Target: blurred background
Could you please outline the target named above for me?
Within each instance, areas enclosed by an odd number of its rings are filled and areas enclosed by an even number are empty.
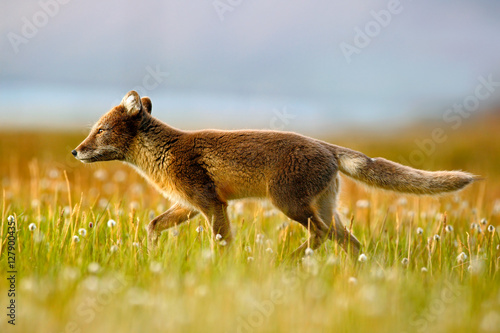
[[[500,2],[492,0],[466,1],[318,1],[220,0],[188,1],[168,0],[84,2],[67,0],[1,1],[0,40],[0,129],[48,128],[73,129],[91,124],[132,89],[152,98],[154,115],[173,126],[187,129],[210,128],[269,128],[296,131],[311,135],[324,135],[350,127],[381,129],[400,128],[424,119],[433,119],[447,128],[456,129],[467,119],[494,113],[500,103]]]

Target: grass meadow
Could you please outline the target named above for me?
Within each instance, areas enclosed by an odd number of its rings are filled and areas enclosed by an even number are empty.
[[[340,209],[347,224],[362,243],[364,256],[353,260],[331,241],[301,260],[289,261],[288,256],[307,236],[306,230],[277,211],[265,201],[248,200],[232,203],[229,210],[235,235],[235,242],[228,248],[213,240],[209,226],[201,217],[162,233],[159,253],[150,256],[146,249],[146,226],[150,219],[166,210],[171,203],[163,198],[129,167],[119,162],[84,165],[72,158],[70,151],[86,136],[85,132],[68,133],[3,131],[0,135],[0,180],[2,185],[0,207],[0,296],[2,313],[0,332],[397,332],[500,332],[500,122],[497,117],[464,123],[458,130],[443,127],[447,139],[429,143],[434,124],[417,126],[402,131],[379,135],[353,131],[322,139],[362,151],[371,157],[382,156],[399,162],[410,159],[424,169],[463,169],[486,178],[459,193],[438,197],[415,197],[368,189],[343,177]],[[15,326],[8,323],[11,300],[15,300]],[[12,286],[9,278],[13,269],[15,277],[15,296],[9,296]]]

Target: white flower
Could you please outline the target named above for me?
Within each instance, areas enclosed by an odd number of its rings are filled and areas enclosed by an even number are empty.
[[[140,243],[136,242],[134,242],[133,241],[132,246],[138,248],[140,247]]]
[[[483,317],[479,326],[481,332],[498,332],[498,328],[500,327],[500,313],[494,310],[489,310]]]
[[[435,234],[433,238],[435,241],[439,241],[440,240],[440,236],[437,234],[436,235]]]
[[[318,262],[314,257],[310,256],[307,256],[302,258],[302,266],[307,269],[307,272],[313,275],[317,275],[319,271],[319,266]]]
[[[253,262],[254,260],[254,258],[250,256],[248,257],[247,258],[247,262]]]
[[[37,229],[35,228],[37,228],[35,223],[30,223],[28,227],[30,231],[33,231]]]
[[[486,225],[487,223],[487,219],[486,218],[482,218],[480,221],[481,224]]]
[[[117,245],[112,245],[110,249],[111,253],[117,252],[119,249]]]
[[[366,262],[368,258],[367,257],[365,254],[360,254],[358,258],[358,261],[361,262]]]
[[[110,228],[112,228],[116,226],[116,221],[112,219],[111,219],[107,222],[107,226]]]
[[[266,253],[267,252],[271,254],[273,253],[273,249],[269,247],[266,249]]]
[[[245,246],[245,250],[246,252],[251,253],[252,252],[252,248],[249,246]]]
[[[479,225],[476,223],[471,223],[470,229],[472,230],[476,230],[480,229]]]
[[[446,225],[445,230],[447,233],[452,233],[454,229],[453,228],[451,225]]]
[[[264,239],[264,235],[262,234],[257,234],[256,237],[255,242],[260,244],[261,243],[262,243]]]
[[[416,231],[418,235],[419,235],[423,234],[424,230],[420,227],[418,227]]]
[[[100,266],[97,262],[93,262],[88,265],[88,271],[91,273],[96,273],[100,270]]]
[[[348,280],[349,284],[355,285],[356,283],[357,285],[358,280],[354,277],[350,277]]]
[[[409,259],[407,258],[403,258],[401,262],[403,266],[407,266],[409,263]]]
[[[339,260],[336,256],[332,255],[330,255],[327,260],[326,263],[327,265],[332,266],[337,265],[339,264]]]
[[[207,260],[211,260],[213,256],[213,255],[212,251],[208,249],[204,249],[203,251],[202,249],[201,255],[203,259]]]
[[[238,201],[240,202],[236,202],[233,207],[234,209],[234,211],[237,216],[243,215],[244,211],[244,202]]]
[[[276,227],[276,230],[285,230],[289,225],[289,223],[288,222],[284,222],[282,223]]]
[[[494,202],[493,213],[494,214],[500,214],[500,199],[498,199]]]
[[[421,270],[422,273],[424,273],[428,272],[428,269],[426,267],[422,267]]]
[[[493,225],[489,225],[487,229],[490,233],[493,233],[495,231],[495,227]]]
[[[264,212],[263,216],[267,218],[275,216],[277,213],[277,211],[273,209],[265,211]]]
[[[476,275],[482,273],[484,269],[484,264],[481,260],[477,259],[473,259],[470,261],[470,265],[468,267],[468,271],[472,274]]]
[[[106,198],[100,198],[98,202],[99,207],[104,208],[106,208],[108,206],[109,202]]]
[[[222,235],[220,234],[216,234],[216,238],[215,236],[216,241],[218,241],[222,240]]]
[[[359,200],[356,202],[356,206],[359,208],[368,208],[370,206],[370,202],[367,200]]]
[[[397,204],[402,206],[407,205],[408,202],[407,199],[408,198],[402,197],[399,200],[398,198]]]
[[[199,233],[203,232],[203,227],[202,226],[198,226],[196,229],[196,232]]]
[[[77,268],[69,267],[64,267],[63,271],[62,269],[62,274],[65,280],[74,280],[79,277],[79,270],[75,269]]]
[[[72,237],[74,243],[78,243],[80,240],[78,236],[76,235],[74,235],[73,238]]]
[[[126,172],[122,170],[119,170],[114,174],[113,179],[117,182],[125,182],[127,177],[127,173]]]
[[[35,231],[34,236],[33,238],[36,243],[39,243],[43,241],[45,237],[45,235],[40,231],[41,232],[36,232]],[[46,245],[49,246],[48,242]]]
[[[457,257],[457,261],[460,263],[466,262],[465,261],[467,258],[467,254],[466,256],[465,252],[461,252]]]
[[[10,224],[14,223],[15,221],[15,217],[12,215],[8,216],[8,219],[7,219]]]
[[[108,177],[108,174],[106,170],[102,169],[98,169],[98,170],[94,172],[94,177],[99,180],[101,181],[105,181]]]
[[[314,254],[314,250],[309,247],[307,249],[306,247],[305,254],[306,256],[310,256]]]
[[[227,245],[227,241],[226,240],[222,240],[219,242],[220,246],[226,246]]]
[[[64,214],[65,216],[69,216],[70,215],[72,210],[70,206],[66,206],[63,208]]]
[[[152,273],[158,273],[162,270],[162,266],[161,263],[154,261],[152,263],[151,261],[149,268]]]
[[[85,237],[87,233],[87,230],[83,228],[80,228],[78,232],[80,236]]]

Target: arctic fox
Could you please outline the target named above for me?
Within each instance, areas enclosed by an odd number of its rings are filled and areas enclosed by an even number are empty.
[[[209,221],[213,229],[213,235],[228,242],[233,239],[226,209],[229,200],[250,197],[266,197],[289,218],[301,224],[310,231],[309,239],[297,249],[295,253],[300,253],[308,247],[315,249],[327,239],[335,239],[345,249],[357,254],[362,244],[344,226],[336,211],[336,206],[339,189],[339,171],[352,178],[378,188],[400,192],[418,194],[435,194],[460,190],[477,179],[474,175],[459,171],[425,171],[412,168],[381,158],[370,158],[362,153],[315,139],[289,132],[254,130],[223,131],[219,130],[184,131],[170,127],[151,115],[152,103],[148,97],[140,98],[136,91],[129,91],[118,106],[114,107],[95,124],[89,135],[72,153],[76,158],[85,163],[101,161],[118,160],[129,163],[166,197],[176,202],[171,208],[151,221],[147,227],[149,248],[155,248],[161,231],[184,222],[200,213]]]

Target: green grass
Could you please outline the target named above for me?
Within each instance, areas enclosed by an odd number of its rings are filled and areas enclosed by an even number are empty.
[[[0,135],[1,206],[0,304],[3,311],[0,332],[357,332],[500,332],[500,240],[497,232],[500,219],[499,153],[497,127],[491,126],[463,128],[461,133],[451,133],[447,142],[441,145],[422,167],[431,169],[462,168],[488,178],[455,195],[422,198],[377,191],[369,191],[344,178],[340,209],[364,246],[365,262],[354,261],[334,243],[329,242],[303,260],[291,261],[287,255],[307,237],[306,231],[263,201],[247,201],[230,205],[230,214],[236,240],[226,248],[213,240],[209,227],[201,217],[161,234],[159,254],[147,254],[145,227],[150,218],[163,212],[170,204],[129,168],[118,162],[84,166],[73,160],[68,152],[85,136],[60,133],[5,133]],[[334,142],[361,150],[372,156],[382,156],[396,160],[414,149],[413,139],[428,132],[422,129],[395,140],[369,138],[348,143],[348,136]],[[11,214],[16,219],[16,327],[7,324],[8,288],[8,218]],[[471,223],[478,223],[480,231],[471,229]],[[107,226],[110,219],[117,221],[114,227]],[[28,229],[32,222],[36,230]]]

